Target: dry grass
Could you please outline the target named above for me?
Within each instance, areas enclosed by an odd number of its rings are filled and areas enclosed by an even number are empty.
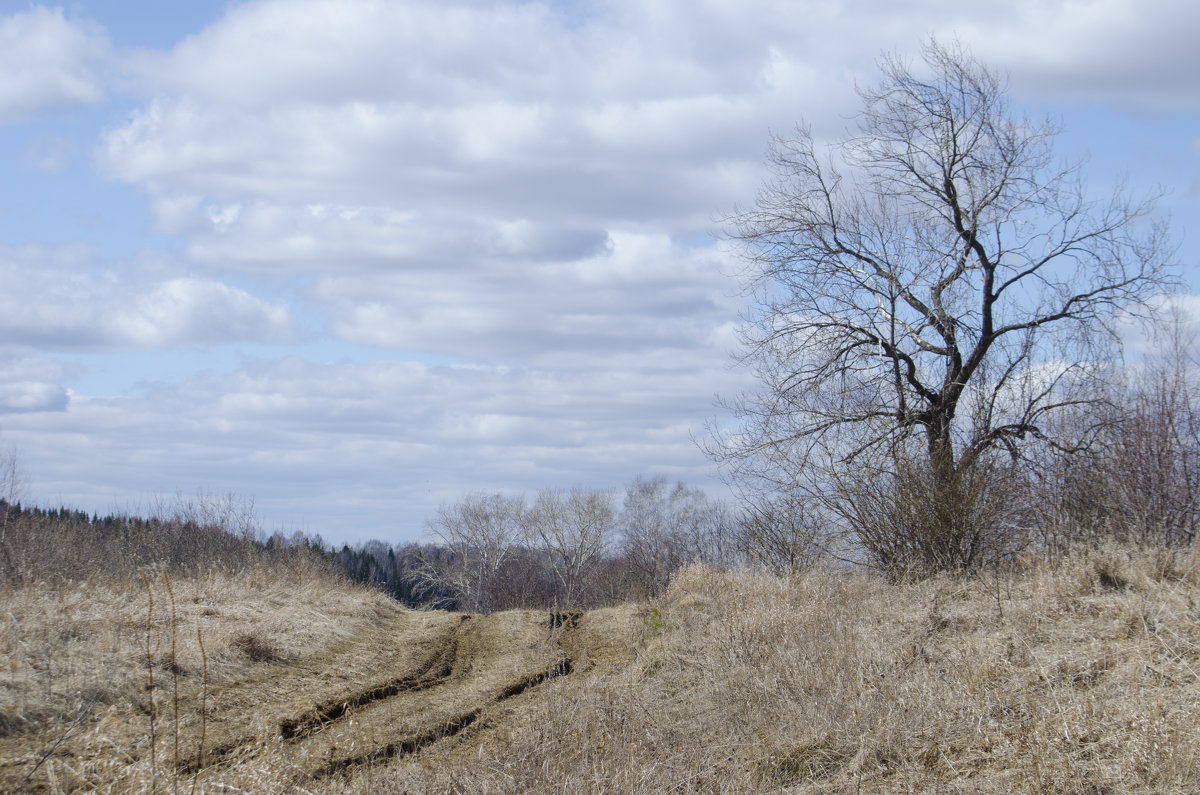
[[[1179,793],[1200,791],[1200,587],[1194,557],[1111,545],[1012,573],[896,585],[868,576],[821,570],[788,579],[696,567],[682,571],[660,602],[561,616],[521,610],[482,616],[402,610],[376,595],[307,573],[293,578],[211,575],[174,582],[176,651],[172,659],[170,594],[161,575],[152,582],[155,612],[147,635],[148,593],[89,586],[13,590],[0,595],[5,617],[1,789],[12,789],[45,756],[28,783],[44,791],[201,791],[304,792],[830,792]],[[207,653],[205,666],[195,637],[199,625]],[[156,715],[153,765],[148,725]],[[155,665],[145,666],[147,636]]]
[[[679,574],[656,612],[643,611],[639,647],[622,668],[564,679],[534,695],[502,728],[472,745],[438,748],[364,778],[359,792],[944,792],[1179,793],[1200,791],[1200,619],[1195,561],[1167,554],[1112,547],[1008,575],[892,586],[876,578],[821,571],[789,579],[693,568]]]
[[[73,583],[12,588],[0,592],[0,659],[6,660],[0,683],[0,790],[29,786],[57,792],[93,788],[121,791],[142,786],[150,775],[165,780],[175,762],[197,752],[202,704],[218,718],[238,700],[237,688],[362,632],[396,609],[381,595],[345,584],[313,567],[298,565],[291,568],[261,567],[234,573],[210,573],[174,580],[160,571],[150,571],[146,582]],[[149,721],[155,717],[154,770],[150,770]],[[220,720],[205,727],[211,739],[220,733]]]

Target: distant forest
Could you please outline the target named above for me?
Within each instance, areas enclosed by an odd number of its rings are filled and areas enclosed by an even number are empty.
[[[726,505],[687,485],[638,479],[629,487],[622,506],[603,492],[544,492],[527,508],[523,499],[479,492],[441,510],[430,526],[434,541],[391,545],[379,540],[337,547],[304,532],[266,534],[256,522],[252,504],[235,496],[182,498],[153,507],[148,516],[125,513],[93,514],[67,507],[41,508],[0,499],[0,581],[13,585],[122,578],[135,582],[147,566],[194,574],[213,568],[234,570],[308,559],[355,582],[375,587],[407,606],[479,611],[524,607],[592,607],[654,596],[675,571],[692,560],[730,566],[745,555],[738,548],[739,520]]]

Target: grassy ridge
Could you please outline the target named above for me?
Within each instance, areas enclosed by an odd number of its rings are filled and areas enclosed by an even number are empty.
[[[631,663],[602,676],[567,678],[478,745],[450,748],[364,775],[354,791],[635,792],[984,792],[1151,793],[1200,791],[1200,599],[1195,557],[1112,546],[1012,573],[966,580],[943,578],[896,586],[875,578],[819,571],[789,580],[693,567],[679,574],[655,612],[643,612],[643,639]]]
[[[231,686],[279,670],[368,629],[394,606],[380,594],[347,585],[317,565],[296,558],[289,567],[252,560],[244,569],[175,574],[149,568],[146,581],[124,579],[35,584],[0,589],[0,657],[6,661],[0,680],[0,791],[71,791],[99,786],[114,791],[149,791],[150,716],[155,717],[155,768],[165,768],[197,746],[202,714],[209,720],[208,733],[213,733],[223,711],[235,706]],[[181,750],[174,747],[175,737],[184,737]]]

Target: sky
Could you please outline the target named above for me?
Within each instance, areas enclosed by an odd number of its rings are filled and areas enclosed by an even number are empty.
[[[881,53],[915,59],[924,39],[957,40],[1009,78],[1010,98],[1020,111],[1060,123],[1059,154],[1085,159],[1090,190],[1163,191],[1188,289],[1200,293],[1200,47],[1200,5],[1189,0],[560,0],[553,2],[442,0],[81,1],[57,6],[0,0],[0,443],[19,457],[28,502],[100,512],[135,510],[171,495],[230,494],[252,501],[266,531],[319,533],[330,543],[417,540],[437,507],[478,489],[516,494],[576,486],[618,491],[638,475],[679,480],[723,494],[716,472],[696,443],[708,422],[725,422],[713,398],[751,385],[730,359],[746,298],[738,290],[736,252],[721,238],[721,217],[755,198],[769,136],[808,123],[819,141],[844,134],[859,104],[854,87],[876,83]]]

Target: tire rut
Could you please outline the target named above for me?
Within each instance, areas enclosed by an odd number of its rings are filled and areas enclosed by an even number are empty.
[[[368,753],[331,761],[313,772],[313,777],[322,778],[345,772],[353,768],[413,753],[442,740],[455,736],[473,724],[483,713],[483,707],[478,707],[467,712],[452,717],[439,727],[428,729],[411,736],[377,748]]]
[[[334,700],[318,706],[296,717],[283,720],[279,725],[280,736],[285,740],[300,739],[320,731],[352,710],[404,693],[421,691],[444,683],[451,677],[458,654],[459,638],[462,627],[472,617],[463,615],[459,625],[455,627],[448,643],[439,648],[416,672],[364,690],[348,698]]]
[[[560,636],[575,629],[582,615],[582,611],[549,611],[547,623],[549,638],[554,644],[557,660],[545,669],[522,677],[506,685],[495,694],[469,710],[458,713],[431,726],[366,752],[328,761],[311,774],[318,779],[351,772],[354,768],[413,754],[439,742],[456,737],[468,729],[487,722],[479,720],[488,711],[550,680],[569,675],[575,671],[575,664],[562,647]]]
[[[329,700],[295,716],[280,720],[277,725],[278,736],[286,743],[296,742],[313,735],[335,723],[353,711],[402,694],[423,691],[445,683],[452,677],[457,659],[462,631],[473,616],[463,614],[433,652],[410,673],[364,689],[345,697]],[[181,762],[178,769],[183,773],[190,774],[222,763],[235,756],[238,751],[254,744],[259,738],[253,735],[240,737],[207,750],[202,754]]]

